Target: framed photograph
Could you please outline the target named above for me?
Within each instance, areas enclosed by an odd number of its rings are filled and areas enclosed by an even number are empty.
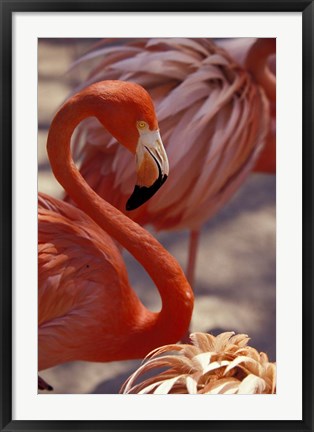
[[[1,284],[1,431],[30,430],[262,430],[313,430],[312,409],[312,274],[313,8],[313,1],[235,1],[175,2],[59,1],[17,2],[1,0],[1,137]]]

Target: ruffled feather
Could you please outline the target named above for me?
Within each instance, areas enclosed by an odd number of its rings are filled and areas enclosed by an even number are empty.
[[[154,394],[223,394],[272,394],[276,392],[276,364],[269,361],[266,353],[258,353],[256,349],[247,345],[249,338],[243,334],[236,335],[232,332],[225,332],[215,336],[204,333],[194,333],[190,335],[192,344],[179,344],[160,347],[148,355],[139,369],[132,374],[123,385],[120,392],[125,393]],[[151,372],[156,369],[156,375],[149,378],[143,378],[147,372]],[[160,373],[160,368],[166,369]]]

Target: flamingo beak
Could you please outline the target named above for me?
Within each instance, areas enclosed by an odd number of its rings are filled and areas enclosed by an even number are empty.
[[[136,151],[136,163],[137,181],[133,192],[126,205],[126,210],[133,210],[139,207],[153,196],[167,179],[169,172],[169,166],[168,159],[160,135],[159,130],[154,131],[146,131],[140,135]]]

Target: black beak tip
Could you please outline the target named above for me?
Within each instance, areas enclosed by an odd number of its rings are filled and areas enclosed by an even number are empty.
[[[137,209],[139,207],[151,198],[159,189],[166,180],[167,179],[167,175],[162,175],[164,176],[159,176],[159,177],[152,186],[148,187],[135,185],[134,191],[128,200],[126,204],[126,210],[129,211]]]

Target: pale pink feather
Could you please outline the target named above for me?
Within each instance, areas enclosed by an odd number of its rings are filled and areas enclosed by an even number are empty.
[[[87,61],[99,58],[99,65],[92,68],[84,83],[109,79],[131,80],[144,85],[153,97],[163,141],[169,158],[170,172],[168,180],[152,199],[137,210],[127,214],[141,224],[150,223],[157,229],[197,229],[229,200],[250,173],[263,146],[269,129],[270,119],[269,103],[261,88],[254,83],[250,75],[229,55],[232,51],[241,64],[254,39],[220,41],[216,44],[207,39],[155,38],[130,41],[115,46],[107,45],[105,40],[98,49],[87,54],[81,61]],[[135,178],[133,156],[116,144],[95,121],[82,127],[75,142],[76,156],[81,162],[81,172],[87,181],[98,193],[115,206],[125,212],[125,203],[133,188]],[[222,49],[219,44],[230,51]]]

